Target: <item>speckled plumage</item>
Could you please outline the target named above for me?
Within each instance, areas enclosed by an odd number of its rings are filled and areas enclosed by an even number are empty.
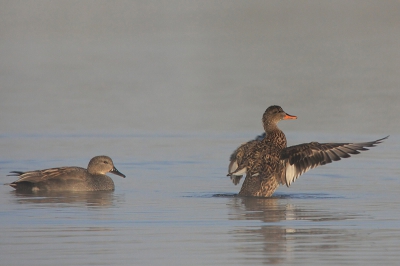
[[[350,157],[350,154],[358,154],[360,151],[369,150],[364,147],[372,147],[382,142],[386,137],[375,141],[359,143],[323,143],[313,142],[287,147],[286,137],[282,131],[277,127],[277,123],[283,119],[296,119],[297,117],[286,114],[280,106],[270,106],[264,113],[262,120],[265,132],[264,138],[257,138],[239,146],[231,155],[228,173],[235,185],[238,184],[242,176],[247,174],[239,194],[241,196],[270,197],[281,183],[289,187],[300,175],[315,167],[345,158]]]
[[[247,158],[247,157],[255,147],[259,141],[260,142],[264,137],[265,139],[265,133],[260,140],[259,136],[260,137],[259,135],[256,139],[255,139],[243,144],[236,149],[232,154],[230,157],[230,163],[228,167],[228,172],[229,172],[228,176],[230,176],[233,183],[236,185],[239,183],[243,175],[242,175],[240,170],[239,165],[242,166]]]
[[[90,160],[87,169],[79,167],[61,167],[24,172],[16,171],[11,172],[12,176],[19,176],[18,180],[11,183],[9,185],[19,191],[27,192],[58,191],[89,191],[114,190],[114,183],[112,179],[104,174],[110,172],[123,177],[126,177],[116,169],[110,157],[106,156],[96,156]]]

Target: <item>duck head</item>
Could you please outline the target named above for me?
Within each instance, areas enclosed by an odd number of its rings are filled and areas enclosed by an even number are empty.
[[[288,120],[297,119],[297,116],[293,116],[286,113],[280,106],[274,105],[269,107],[268,107],[264,113],[263,116],[262,120],[265,131],[267,132],[277,127],[277,123],[281,120]]]

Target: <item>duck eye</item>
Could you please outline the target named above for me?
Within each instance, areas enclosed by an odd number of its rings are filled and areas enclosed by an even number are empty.
[[[103,163],[108,164],[108,162],[107,161],[103,161]]]

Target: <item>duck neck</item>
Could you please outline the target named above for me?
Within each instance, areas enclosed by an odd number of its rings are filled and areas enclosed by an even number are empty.
[[[263,125],[265,133],[268,135],[268,134],[273,132],[276,131],[281,131],[278,127],[276,122],[270,121],[266,120],[268,121],[263,121]]]
[[[264,128],[266,133],[266,138],[263,140],[269,143],[273,143],[274,146],[280,149],[286,148],[287,144],[286,137],[284,133],[278,128],[276,124],[270,124],[272,125],[264,124]]]

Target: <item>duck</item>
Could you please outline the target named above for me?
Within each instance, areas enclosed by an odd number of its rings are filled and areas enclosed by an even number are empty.
[[[246,197],[271,197],[280,184],[289,187],[299,176],[312,169],[332,162],[341,160],[341,158],[348,158],[352,155],[358,154],[362,151],[368,150],[367,147],[373,147],[389,137],[389,136],[373,141],[356,143],[321,143],[315,142],[305,143],[288,147],[285,134],[278,128],[277,124],[282,120],[292,120],[297,119],[297,116],[290,115],[283,110],[280,106],[274,105],[267,108],[264,113],[262,118],[262,122],[264,129],[264,133],[254,139],[240,145],[231,155],[227,174],[235,185],[239,184],[242,177],[245,176],[242,186],[238,195]]]
[[[80,191],[113,191],[115,187],[113,180],[105,174],[109,172],[124,178],[127,177],[116,169],[111,158],[104,155],[93,157],[89,162],[87,169],[80,167],[73,166],[71,167],[59,167],[25,172],[17,171],[11,171],[9,176],[18,176],[19,179],[9,184],[8,184],[19,192],[54,192],[69,191],[73,192]]]

